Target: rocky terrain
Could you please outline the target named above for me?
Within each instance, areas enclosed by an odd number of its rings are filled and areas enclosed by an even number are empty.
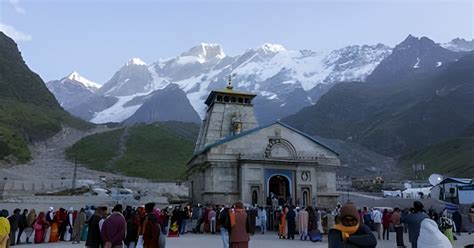
[[[115,129],[102,126],[98,126],[90,131],[80,131],[72,128],[64,127],[63,130],[51,138],[41,142],[33,143],[30,148],[32,152],[32,157],[31,161],[25,164],[11,166],[3,165],[0,168],[0,174],[4,177],[0,182],[0,188],[3,198],[8,201],[27,201],[39,204],[43,201],[73,204],[76,202],[86,202],[83,198],[75,196],[74,197],[34,196],[54,192],[58,192],[71,189],[74,172],[74,162],[68,161],[65,157],[65,149],[88,135],[114,130]],[[116,189],[125,188],[132,190],[133,199],[142,201],[149,200],[160,202],[166,204],[171,198],[176,199],[187,195],[187,187],[178,185],[174,182],[163,182],[159,183],[151,182],[145,179],[124,176],[106,172],[91,170],[80,164],[77,164],[77,179],[76,188],[85,187],[89,187],[90,191],[85,194],[91,196],[96,189],[104,189],[108,191]],[[113,194],[103,195],[90,200],[93,203],[97,201],[102,202],[113,201],[117,196],[114,197]]]

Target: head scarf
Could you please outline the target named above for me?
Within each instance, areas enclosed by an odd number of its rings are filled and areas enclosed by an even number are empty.
[[[452,246],[448,238],[438,229],[438,225],[432,220],[426,217],[421,223],[419,236],[417,242],[419,248],[451,248]]]
[[[354,204],[352,203],[345,203],[340,209],[340,213],[339,218],[342,219],[349,216],[352,217],[357,220],[357,225],[353,226],[344,226],[341,222],[333,227],[335,229],[341,231],[343,239],[345,240],[353,234],[359,229],[360,217],[356,208]]]

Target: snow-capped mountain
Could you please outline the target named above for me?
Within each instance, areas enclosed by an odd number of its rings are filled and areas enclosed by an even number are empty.
[[[63,108],[67,109],[79,103],[82,98],[87,97],[95,93],[100,87],[100,85],[85,78],[78,73],[79,72],[74,71],[67,76],[59,80],[51,81],[47,82],[46,85],[50,91],[54,94],[56,98]]]
[[[46,83],[47,87],[54,95],[63,108],[72,114],[82,119],[89,120],[93,117],[96,112],[99,112],[112,106],[117,100],[115,97],[107,97],[98,93],[101,87],[101,85],[87,79],[79,74],[78,72],[74,71],[67,76],[59,80],[50,81]]]
[[[461,51],[473,51],[474,49],[474,39],[470,40],[471,41],[460,38],[455,38],[449,42],[440,44],[443,47],[450,50],[458,52]]]
[[[138,58],[132,58],[117,72],[113,76],[109,81],[104,84],[98,92],[100,94],[111,96],[127,96],[139,93],[145,93],[150,91],[150,87],[153,82],[150,74],[148,70],[145,62]]]
[[[239,90],[255,92],[258,94],[256,101],[256,111],[258,120],[263,123],[275,120],[297,111],[303,107],[310,105],[319,100],[308,93],[319,84],[331,84],[342,81],[363,81],[368,74],[391,52],[390,48],[381,44],[373,46],[351,46],[328,53],[316,52],[308,50],[295,51],[286,49],[280,45],[266,43],[256,48],[249,49],[241,55],[235,56],[227,56],[219,44],[209,44],[203,43],[175,57],[161,60],[148,66],[146,71],[144,65],[130,67],[126,65],[115,74],[113,78],[102,87],[101,92],[106,95],[119,96],[123,100],[116,103],[123,106],[116,111],[129,114],[137,110],[132,107],[123,107],[125,101],[129,101],[138,94],[144,94],[164,88],[172,83],[178,85],[180,89],[184,91],[194,108],[202,117],[205,112],[204,100],[211,90],[225,87],[228,77],[232,72],[234,86]],[[93,121],[100,121],[97,117]]]
[[[235,56],[229,56],[225,54],[220,44],[202,43],[175,57],[160,60],[149,65],[137,58],[131,59],[106,83],[96,92],[103,96],[112,97],[118,101],[108,108],[93,114],[91,122],[100,123],[112,121],[121,122],[133,115],[141,106],[143,102],[136,99],[149,95],[155,91],[164,89],[171,84],[175,84],[185,94],[192,106],[202,118],[205,113],[205,107],[204,101],[211,90],[225,87],[228,78],[231,73],[234,87],[238,90],[258,93],[255,102],[256,114],[260,123],[267,123],[282,118],[318,101],[319,97],[337,82],[346,81],[364,81],[380,62],[391,53],[391,48],[382,44],[372,45],[350,46],[330,52],[317,52],[309,50],[289,50],[280,45],[267,43],[252,49],[248,49],[242,54]]]

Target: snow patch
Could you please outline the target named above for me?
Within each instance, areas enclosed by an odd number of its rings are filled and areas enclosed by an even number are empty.
[[[78,72],[74,71],[68,75],[67,78],[67,79],[78,82],[87,88],[94,89],[98,89],[102,86],[85,78],[81,76]],[[64,81],[63,79],[62,83]]]
[[[274,53],[283,52],[287,51],[282,45],[269,43],[265,43],[260,46],[260,49],[266,53]]]
[[[278,97],[275,93],[267,91],[261,91],[260,94],[262,96],[269,100],[278,99]]]
[[[145,93],[140,93],[128,96],[117,97],[118,101],[112,106],[102,111],[95,114],[91,121],[92,122],[97,124],[111,122],[121,122],[134,114],[141,106],[141,104],[132,106],[125,107],[124,105],[135,97],[150,94],[151,92]]]
[[[417,61],[415,65],[412,67],[416,69],[420,67],[419,65],[420,61],[420,59],[421,58],[417,57]]]
[[[139,58],[131,58],[126,64],[126,66],[133,65],[147,66],[146,65],[146,63]]]

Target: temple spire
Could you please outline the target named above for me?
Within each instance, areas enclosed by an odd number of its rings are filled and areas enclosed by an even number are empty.
[[[233,88],[232,83],[232,73],[230,73],[229,76],[228,80],[228,84],[226,88],[230,90],[234,89]]]

